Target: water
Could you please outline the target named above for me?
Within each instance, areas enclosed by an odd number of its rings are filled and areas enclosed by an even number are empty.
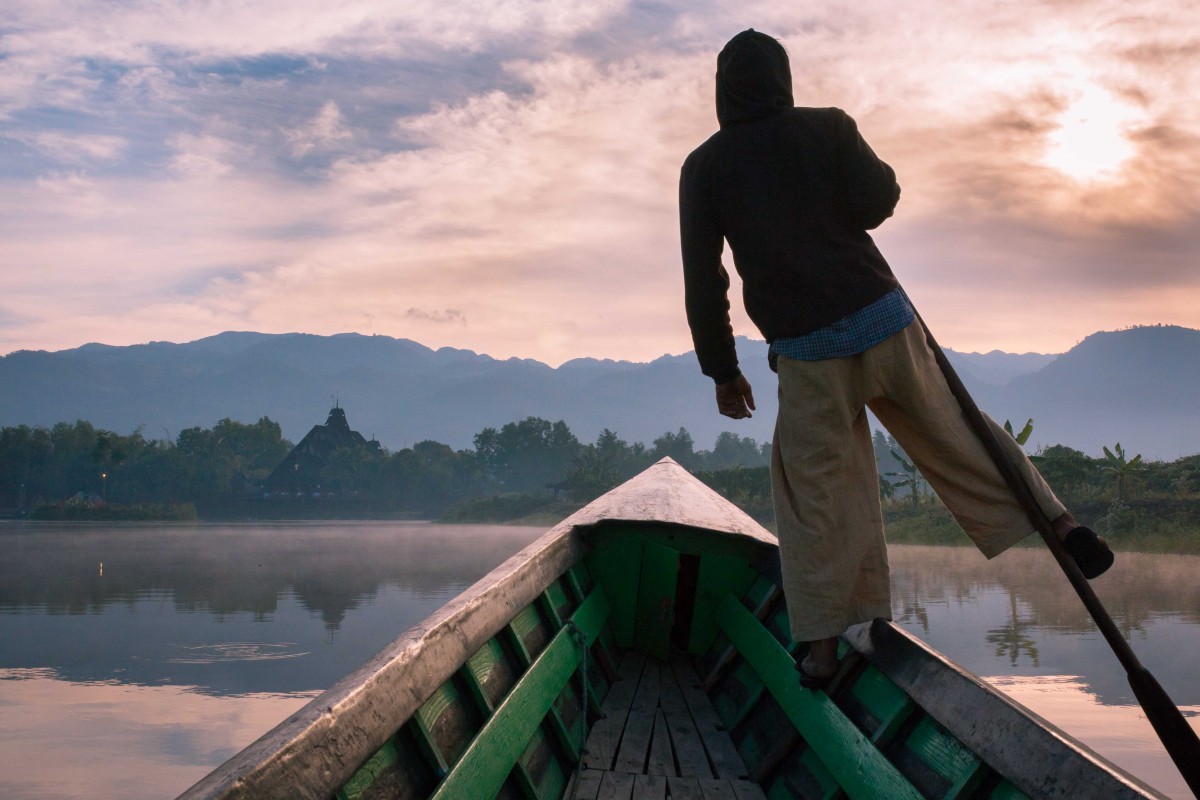
[[[16,523],[0,525],[0,793],[6,798],[169,797],[179,793],[544,531],[540,528],[388,522],[121,527]],[[1133,699],[1123,672],[1044,551],[1019,549],[988,563],[974,550],[936,547],[892,547],[894,616],[904,627],[1101,753],[1174,797],[1188,794]],[[1196,725],[1200,718],[1200,688],[1193,683],[1200,647],[1200,557],[1122,555],[1116,568],[1094,585],[1141,658]]]

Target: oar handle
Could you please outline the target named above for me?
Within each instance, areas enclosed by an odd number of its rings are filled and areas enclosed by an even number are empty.
[[[1019,503],[1043,539],[1126,672],[1131,688],[1161,741],[1194,795],[1200,798],[1200,739],[1162,687],[1141,663],[1053,529],[1051,521],[1036,499],[1030,487],[1000,443],[994,430],[965,387],[918,312],[917,318],[924,330],[927,343],[950,389],[971,426]]]

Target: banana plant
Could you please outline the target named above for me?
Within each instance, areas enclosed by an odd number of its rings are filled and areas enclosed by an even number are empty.
[[[897,488],[909,487],[911,501],[914,509],[918,507],[921,495],[921,488],[925,480],[915,465],[894,449],[890,449],[891,455],[900,465],[902,471],[886,473],[887,476],[901,478],[893,486]]]
[[[1102,447],[1106,462],[1103,467],[1106,471],[1113,472],[1116,478],[1117,496],[1118,501],[1124,501],[1126,481],[1133,473],[1142,469],[1142,454],[1128,458],[1122,446],[1118,441],[1112,451],[1106,446]]]
[[[1032,433],[1034,420],[1030,417],[1019,433],[1014,433],[1014,427],[1010,421],[1006,419],[1003,427],[1008,434],[1014,438],[1019,445],[1024,446],[1028,441]]]

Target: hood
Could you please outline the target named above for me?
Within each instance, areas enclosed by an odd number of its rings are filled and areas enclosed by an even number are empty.
[[[717,116],[721,127],[733,124],[764,118],[794,105],[789,59],[785,49],[777,40],[765,34],[749,29],[738,34],[727,43],[717,58],[716,93]]]

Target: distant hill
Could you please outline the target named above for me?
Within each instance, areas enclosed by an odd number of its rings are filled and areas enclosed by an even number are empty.
[[[91,344],[60,352],[18,351],[0,359],[0,425],[46,425],[79,419],[125,434],[140,426],[148,438],[175,438],[183,427],[208,426],[225,417],[251,422],[265,415],[281,423],[285,436],[295,441],[324,419],[336,395],[353,428],[395,450],[429,438],[465,449],[479,430],[529,416],[565,420],[580,439],[590,442],[605,427],[629,441],[650,442],[665,432],[687,427],[699,449],[708,449],[722,430],[769,441],[775,412],[775,379],[767,369],[765,343],[739,338],[739,359],[756,392],[759,409],[752,420],[733,422],[715,414],[711,383],[699,373],[694,354],[666,355],[647,363],[578,358],[556,368],[528,359],[499,360],[467,350],[429,348],[408,340],[350,334],[327,336],[230,332],[184,344],[160,342],[124,347]],[[1032,444],[1067,444],[1096,456],[1102,444],[1119,442],[1149,458],[1171,459],[1200,452],[1200,331],[1176,327],[1149,327],[1092,335],[1064,355],[949,353],[954,364],[982,407],[998,419],[1036,419]]]

